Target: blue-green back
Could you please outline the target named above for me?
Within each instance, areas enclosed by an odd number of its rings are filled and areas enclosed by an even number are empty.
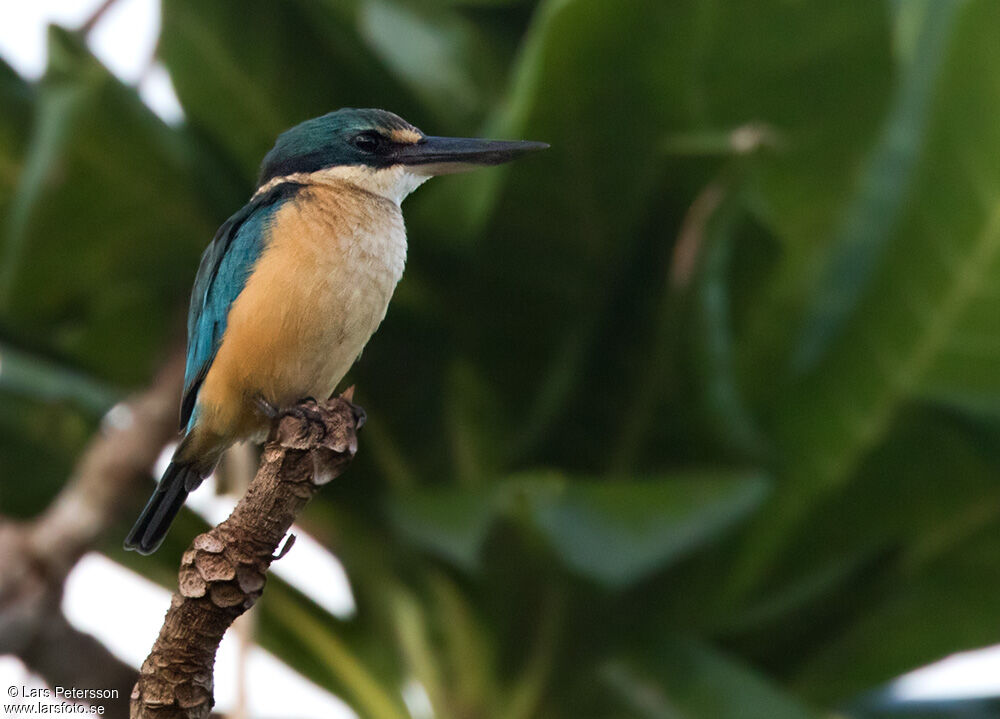
[[[196,419],[195,407],[199,388],[221,344],[226,328],[229,309],[243,289],[254,266],[267,244],[271,222],[276,211],[294,196],[301,186],[294,183],[282,183],[250,202],[223,224],[203,254],[192,293],[188,319],[188,342],[184,392],[181,408],[181,427],[189,429]]]

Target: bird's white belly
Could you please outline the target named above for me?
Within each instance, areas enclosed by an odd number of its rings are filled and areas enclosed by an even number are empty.
[[[405,232],[398,206],[379,200],[348,233],[340,224],[326,221],[327,212],[335,212],[335,208],[309,207],[299,209],[304,231],[297,239],[302,259],[300,297],[292,302],[293,306],[306,307],[312,316],[312,322],[301,323],[295,318],[290,318],[301,339],[297,344],[297,368],[287,380],[285,401],[292,402],[302,397],[302,391],[297,385],[307,386],[309,395],[321,398],[329,396],[356,360],[384,317],[394,290],[402,275],[406,252]]]
[[[398,253],[397,241],[401,243],[405,254],[405,238],[385,237],[363,239],[365,249],[360,243],[346,249],[342,263],[321,265],[315,269],[319,275],[315,280],[319,288],[314,295],[316,324],[314,333],[306,332],[308,338],[301,350],[302,375],[313,387],[311,394],[319,398],[329,396],[356,360],[385,316],[391,296],[402,272],[402,267],[391,261]]]

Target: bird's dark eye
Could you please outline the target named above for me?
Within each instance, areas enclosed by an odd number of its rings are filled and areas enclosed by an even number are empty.
[[[384,147],[385,143],[384,139],[379,134],[367,132],[357,135],[352,139],[352,143],[360,150],[367,153],[375,153],[379,151]]]

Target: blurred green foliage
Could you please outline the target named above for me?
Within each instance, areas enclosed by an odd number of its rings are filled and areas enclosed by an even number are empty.
[[[441,719],[811,717],[839,708],[852,716],[883,715],[862,697],[896,675],[957,650],[995,643],[1000,538],[1000,325],[992,305],[1000,296],[1000,5],[990,0],[676,1],[529,0],[164,0],[160,48],[187,117],[180,126],[166,126],[92,56],[76,31],[51,29],[49,70],[31,84],[0,63],[0,458],[3,511],[31,515],[52,497],[106,406],[147,380],[177,336],[199,254],[219,224],[247,199],[258,163],[278,131],[340,106],[385,106],[434,134],[477,134],[548,141],[552,150],[511,167],[435,181],[406,202],[410,249],[407,271],[386,321],[351,375],[370,418],[356,464],[311,506],[302,521],[344,560],[358,600],[357,617],[337,620],[279,581],[272,581],[259,609],[261,643],[372,719],[408,718],[400,688],[416,678]],[[107,543],[109,555],[167,583],[195,520],[185,516],[161,553],[140,562]],[[934,716],[991,715],[986,704],[933,707]]]

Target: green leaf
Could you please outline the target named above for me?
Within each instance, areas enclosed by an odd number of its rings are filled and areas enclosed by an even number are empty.
[[[396,529],[408,540],[468,571],[477,568],[479,550],[495,517],[496,504],[490,492],[482,489],[470,490],[449,488],[445,489],[425,489],[402,491],[393,496],[389,504],[389,512]]]
[[[601,669],[601,680],[612,692],[618,695],[635,719],[806,719],[819,716],[802,705],[794,697],[784,693],[747,667],[694,639],[657,636],[656,643],[630,657],[612,660]]]
[[[20,345],[36,347],[75,363],[91,375],[127,386],[145,379],[158,362],[157,356],[179,316],[201,248],[215,232],[216,223],[198,192],[194,148],[147,109],[133,89],[124,86],[94,59],[77,36],[55,27],[50,32],[50,67],[37,89],[38,100],[35,130],[6,225],[0,265],[0,318],[9,337]]]
[[[21,269],[28,239],[27,230],[30,214],[39,201],[49,175],[53,173],[59,156],[68,145],[69,126],[79,113],[83,94],[79,87],[53,82],[38,100],[36,129],[23,171],[18,179],[16,192],[10,213],[4,227],[3,264],[0,268],[0,308],[6,309],[10,304],[17,272]],[[69,43],[73,41],[53,30],[50,34],[50,45],[57,38]],[[64,53],[55,57],[64,57]]]
[[[884,166],[871,161],[872,148],[881,136],[892,139],[885,131],[887,104],[894,94],[890,12],[884,3],[829,3],[765,4],[767,13],[754,17],[755,4],[738,4],[740,14],[730,13],[730,3],[724,16],[730,21],[732,50],[719,48],[720,59],[710,56],[711,63],[728,65],[713,72],[718,79],[715,101],[731,126],[749,121],[770,131],[773,149],[754,162],[749,207],[780,242],[781,260],[757,278],[760,289],[741,326],[741,367],[747,389],[765,403],[778,390],[785,372],[774,370],[788,365],[805,306],[814,293],[838,229],[845,226],[844,207],[853,200],[859,217],[869,212],[870,203],[857,199],[864,168]],[[758,32],[745,31],[759,22]]]
[[[525,5],[534,0],[439,0],[439,4],[446,5],[472,7],[497,7],[521,5]]]
[[[657,149],[664,137],[764,123],[782,138],[781,148],[753,176],[754,212],[803,236],[820,224],[819,211],[804,218],[802,192],[824,197],[832,187],[846,196],[854,166],[877,127],[890,70],[887,14],[880,4],[853,0],[847,3],[735,2],[720,6],[698,2],[644,3],[571,0],[539,4],[514,68],[507,101],[486,124],[484,134],[548,141],[552,149],[502,170],[431,182],[407,206],[416,267],[422,262],[417,237],[450,240],[455,258],[438,282],[424,281],[443,297],[442,306],[467,308],[448,316],[473,360],[500,384],[498,395],[507,400],[506,415],[524,417],[510,456],[521,462],[542,460],[593,467],[602,460],[593,449],[605,446],[599,408],[620,400],[618,383],[652,352],[646,343],[650,284],[662,281],[648,265],[665,262],[688,195],[703,187],[704,167],[676,166]],[[661,395],[649,398],[658,411],[673,386],[660,382]],[[848,79],[864,67],[865,84]],[[479,318],[495,318],[486,328]],[[657,414],[658,425],[671,421]]]
[[[572,405],[592,389],[586,375],[592,360],[598,356],[608,305],[641,233],[637,229],[657,187],[661,161],[655,153],[619,151],[623,138],[630,147],[652,147],[665,127],[682,123],[679,81],[690,41],[691,3],[609,3],[578,0],[542,3],[535,12],[512,73],[508,99],[484,125],[481,135],[550,141],[553,148],[504,168],[435,180],[408,201],[407,218],[414,253],[408,272],[421,272],[420,267],[436,268],[435,279],[424,283],[438,294],[443,317],[482,375],[496,383],[496,394],[505,404],[500,415],[519,418],[516,436],[502,450],[509,461],[532,462]],[[590,437],[565,436],[562,450],[568,455],[599,446]],[[622,37],[630,37],[630,53],[616,53]],[[609,108],[640,108],[643,112],[609,112]],[[437,244],[422,250],[421,237]]]
[[[396,528],[410,541],[468,571],[478,568],[478,552],[493,523],[501,516],[524,518],[539,532],[565,564],[578,573],[613,587],[622,587],[680,559],[745,518],[763,500],[768,484],[759,474],[727,472],[691,472],[644,481],[571,480],[554,473],[528,473],[511,478],[488,489],[426,489],[398,493],[389,506]]]
[[[925,1],[908,63],[903,66],[895,97],[878,142],[868,157],[857,192],[844,211],[842,223],[834,235],[832,254],[819,281],[796,352],[795,363],[799,370],[813,366],[840,331],[861,299],[880,264],[902,214],[921,152],[933,91],[940,67],[946,55],[953,19],[960,4],[949,0]]]
[[[446,414],[453,460],[453,474],[457,482],[470,486],[494,479],[501,471],[500,456],[508,440],[505,435],[509,427],[498,414],[498,401],[487,378],[480,376],[474,366],[468,362],[456,361],[449,375],[446,399]]]
[[[445,7],[436,7],[432,4],[382,0],[367,0],[361,4],[358,18],[359,32],[371,49],[401,82],[405,83],[422,103],[438,129],[430,134],[458,131],[481,119],[492,99],[496,97],[502,76],[497,53],[491,47],[489,36],[460,14]]]
[[[69,402],[95,416],[99,416],[109,409],[120,395],[113,388],[73,369],[13,348],[0,341],[0,391],[42,402]]]
[[[1000,715],[1000,701],[994,698],[982,698],[898,701],[888,691],[876,697],[874,701],[862,701],[851,705],[851,716],[860,719],[995,719]]]
[[[724,448],[747,455],[760,455],[765,442],[747,404],[739,382],[734,334],[733,266],[737,243],[742,239],[739,234],[741,216],[737,210],[739,188],[721,188],[729,197],[723,198],[721,207],[709,220],[704,232],[704,259],[695,290],[696,315],[696,367],[694,371],[700,382],[701,397],[707,414]]]
[[[554,491],[536,493],[528,499],[528,511],[534,523],[564,562],[576,572],[613,587],[622,587],[681,559],[743,520],[760,504],[767,492],[768,483],[760,474],[703,472],[681,474],[644,481],[565,482]],[[519,481],[529,484],[533,481],[529,475]]]
[[[889,13],[883,2],[793,3],[770,0],[702,5],[696,73],[702,84],[693,81],[690,102],[694,115],[702,120],[703,129],[734,128],[749,125],[769,131],[775,149],[755,168],[759,193],[752,207],[786,244],[789,274],[804,269],[797,259],[825,246],[829,233],[840,220],[841,203],[852,195],[859,165],[873,142],[883,120],[892,77]]]
[[[840,701],[954,652],[995,644],[1000,636],[996,631],[994,598],[1000,590],[995,569],[1000,546],[999,534],[1000,500],[995,494],[989,505],[981,507],[980,518],[972,517],[964,524],[969,537],[949,551],[941,553],[934,561],[918,565],[920,571],[902,572],[874,607],[857,618],[797,668],[791,686],[817,701]]]
[[[446,671],[448,689],[455,703],[462,706],[498,707],[499,703],[498,675],[495,665],[495,642],[490,633],[495,628],[484,623],[477,613],[478,607],[470,596],[462,591],[458,585],[442,575],[430,574],[428,578],[430,585],[430,594],[434,623],[430,630],[440,637],[440,660]]]
[[[43,511],[64,483],[74,464],[75,457],[81,452],[96,426],[92,419],[62,407],[40,405],[35,401],[12,396],[0,396],[0,471],[0,511],[4,516],[28,519]]]
[[[259,163],[282,131],[301,121],[346,106],[381,106],[406,116],[413,106],[409,93],[386,72],[344,20],[351,17],[354,9],[331,2],[270,2],[266,0],[216,0],[206,3],[195,0],[165,0],[163,7],[163,30],[158,53],[168,68],[189,122],[224,150],[248,184],[255,179]],[[417,123],[420,117],[407,117]]]
[[[757,664],[783,676],[798,669],[876,607],[905,580],[936,569],[942,557],[958,552],[970,536],[999,513],[997,479],[1000,463],[995,452],[984,451],[984,436],[956,416],[927,408],[906,412],[890,437],[861,465],[857,479],[815,507],[788,540],[779,565],[773,570],[762,595],[745,608],[721,619],[727,643],[748,649]],[[922,659],[914,656],[913,667]]]
[[[25,141],[29,134],[34,94],[32,89],[7,63],[0,59],[0,105],[5,109],[0,118],[0,208],[5,207],[10,191],[15,185],[20,166]]]
[[[905,404],[923,396],[943,397],[960,404],[968,396],[980,403],[1000,396],[993,353],[988,349],[997,333],[994,290],[1000,271],[1000,129],[984,108],[1000,108],[1000,90],[989,80],[991,67],[1000,72],[997,55],[979,28],[1000,20],[1000,6],[987,2],[962,3],[948,57],[936,88],[926,145],[913,182],[913,189],[878,276],[839,339],[816,370],[796,385],[782,387],[772,423],[785,474],[775,502],[759,516],[755,532],[746,545],[736,584],[749,587],[775,558],[788,536],[819,499],[851,482],[862,459],[885,439]]]
[[[477,173],[459,182],[441,182],[425,191],[418,210],[420,218],[453,238],[481,228],[496,208],[508,240],[518,240],[511,226],[518,226],[528,241],[540,228],[563,225],[561,233],[549,237],[549,246],[536,249],[554,254],[571,247],[585,257],[614,249],[599,240],[604,234],[627,230],[651,189],[657,160],[654,154],[617,152],[617,141],[626,136],[634,147],[653,143],[663,125],[680,120],[677,77],[689,43],[684,32],[691,26],[691,3],[649,4],[629,2],[611,5],[593,0],[551,0],[540,4],[524,39],[506,102],[487,121],[484,134],[512,138],[521,137],[550,142],[554,146],[543,158],[519,163],[516,183],[506,184],[518,193],[502,204],[519,209],[509,214],[497,206],[507,171]],[[612,122],[589,122],[589,118],[604,117],[608,107],[643,107],[643,113],[616,113]],[[630,53],[616,53],[611,63],[607,52],[626,35],[630,37]],[[575,177],[573,192],[564,192],[563,177]],[[545,197],[547,202],[525,201],[525,197]],[[612,227],[612,217],[620,224]]]
[[[289,600],[286,594],[268,598],[273,611],[269,614],[271,621],[279,623],[285,633],[304,645],[319,658],[353,707],[366,719],[405,719],[409,716],[393,683],[374,673],[343,638],[330,630],[330,621],[320,621],[299,604]]]

